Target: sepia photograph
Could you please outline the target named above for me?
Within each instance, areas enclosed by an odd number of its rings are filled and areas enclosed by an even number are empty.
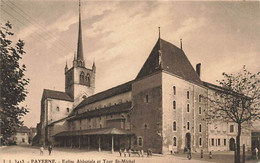
[[[183,1],[161,0],[6,0],[1,0],[0,57],[0,163],[162,163],[214,162],[221,163],[260,163],[260,17],[260,1]]]

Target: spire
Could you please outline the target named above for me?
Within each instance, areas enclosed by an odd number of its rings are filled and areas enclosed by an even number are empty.
[[[77,65],[80,67],[85,67],[85,63],[83,55],[83,50],[82,35],[81,20],[81,4],[80,0],[79,1],[79,24],[78,37],[77,52]]]
[[[180,40],[180,48],[182,51],[182,37]]]
[[[67,62],[66,60],[65,72],[65,74],[68,70]]]
[[[159,40],[160,38],[160,27],[158,27],[159,33]]]
[[[93,63],[92,68],[92,70],[95,74],[96,71],[95,60],[95,57]]]

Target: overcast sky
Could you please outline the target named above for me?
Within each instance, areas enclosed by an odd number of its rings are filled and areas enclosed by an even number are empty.
[[[222,78],[221,72],[234,73],[240,71],[245,64],[250,72],[260,71],[260,59],[259,55],[260,47],[260,13],[259,2],[193,2],[153,1],[146,2],[136,1],[131,2],[115,1],[104,2],[100,1],[82,1],[82,21],[84,52],[87,67],[91,68],[94,59],[97,67],[96,82],[96,93],[134,79],[147,58],[158,38],[158,26],[161,26],[161,38],[178,46],[181,37],[183,41],[183,50],[194,67],[197,63],[202,63],[202,80],[213,83]],[[78,1],[15,1],[3,0],[1,6],[1,21],[10,21],[13,25],[13,32],[15,32],[15,40],[21,37],[25,42],[25,51],[27,52],[22,61],[27,67],[26,76],[31,79],[28,89],[29,93],[23,105],[27,105],[30,109],[30,113],[24,117],[25,124],[29,127],[34,126],[40,121],[40,101],[44,88],[64,91],[64,68],[67,60],[70,69],[77,43],[78,25]]]

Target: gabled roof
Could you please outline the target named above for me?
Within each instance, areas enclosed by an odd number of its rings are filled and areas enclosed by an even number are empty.
[[[67,93],[53,90],[49,90],[45,89],[44,90],[42,98],[44,99],[48,98],[60,100],[70,101],[73,102],[73,100]]]
[[[71,121],[69,120],[82,119],[87,118],[100,116],[103,115],[113,114],[118,113],[127,112],[131,110],[132,103],[131,102],[127,102],[125,103],[114,105],[107,107],[106,107],[99,109],[89,111],[79,114],[75,115],[75,117],[72,117],[67,120]]]
[[[130,81],[128,82],[115,87],[109,89],[99,93],[93,95],[88,97],[81,102],[74,110],[75,110],[84,106],[95,102],[98,101],[114,96],[120,94],[127,92],[132,90],[132,81]]]
[[[187,57],[183,51],[183,50],[168,42],[164,40],[159,38],[145,63],[138,74],[136,78],[137,79],[138,79],[151,74],[157,71],[163,70],[178,76],[186,80],[199,85],[203,85],[203,84],[198,75],[191,64]]]

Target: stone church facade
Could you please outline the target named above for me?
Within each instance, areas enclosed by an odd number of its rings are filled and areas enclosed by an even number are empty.
[[[79,11],[79,24],[77,52],[73,61],[73,66],[69,69],[66,64],[65,71],[65,92],[44,89],[41,102],[41,117],[38,129],[39,143],[44,145],[51,144],[56,146],[85,148],[89,149],[108,150],[119,150],[119,148],[143,149],[144,150],[150,149],[156,153],[169,153],[170,151],[181,152],[186,148],[191,148],[192,151],[209,150],[230,150],[229,145],[231,138],[235,136],[235,131],[231,132],[228,131],[230,124],[218,123],[219,126],[227,126],[226,132],[223,131],[224,127],[220,127],[222,131],[220,132],[213,127],[204,120],[208,105],[206,100],[202,96],[206,97],[210,91],[215,91],[210,84],[200,80],[200,64],[198,64],[195,71],[182,49],[164,40],[159,37],[155,45],[143,66],[134,80],[128,82],[96,94],[95,93],[95,81],[96,67],[94,62],[92,68],[85,67],[82,36],[81,21],[81,16]],[[242,138],[250,148],[250,132],[244,132]]]

